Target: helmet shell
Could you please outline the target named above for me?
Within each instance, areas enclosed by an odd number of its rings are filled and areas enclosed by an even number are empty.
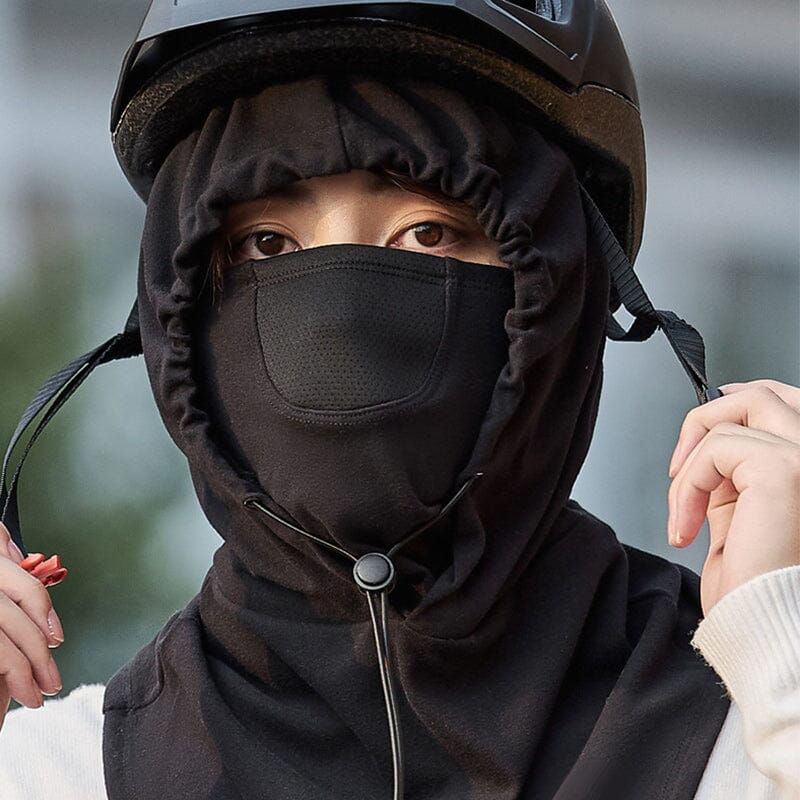
[[[604,0],[527,0],[527,6],[503,0],[427,0],[423,2],[393,1],[375,4],[317,0],[153,0],[137,37],[126,55],[112,107],[111,128],[115,153],[132,187],[146,200],[159,167],[176,142],[201,124],[211,109],[237,96],[256,93],[267,84],[327,72],[362,71],[377,75],[428,78],[484,99],[534,123],[569,152],[580,177],[632,260],[636,256],[642,236],[645,200],[644,142],[634,78],[616,25]]]

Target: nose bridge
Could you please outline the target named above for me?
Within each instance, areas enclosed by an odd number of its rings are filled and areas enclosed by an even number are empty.
[[[319,206],[319,212],[314,229],[312,246],[320,246],[334,244],[360,244],[380,246],[384,244],[382,233],[383,226],[379,206],[365,193],[362,197],[344,199],[332,197],[330,201]]]

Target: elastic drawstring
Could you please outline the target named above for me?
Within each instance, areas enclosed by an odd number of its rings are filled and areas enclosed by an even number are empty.
[[[376,596],[374,591],[365,591],[376,645],[376,649],[387,717],[393,766],[393,800],[402,800],[404,793],[404,765],[401,729],[392,679],[388,632],[387,608],[388,602],[388,591],[384,590],[379,592],[380,604],[380,634],[378,627],[375,608]]]
[[[243,502],[246,507],[256,509],[273,520],[348,559],[354,563],[353,570],[354,581],[366,596],[374,637],[388,724],[393,766],[393,800],[402,800],[404,793],[404,764],[400,723],[392,677],[388,619],[388,596],[394,587],[396,579],[396,573],[392,559],[402,548],[446,515],[461,498],[473,482],[484,474],[479,472],[468,478],[434,517],[413,531],[389,549],[388,553],[373,552],[357,557],[341,546],[317,536],[285,520],[267,508],[254,496],[247,497]]]

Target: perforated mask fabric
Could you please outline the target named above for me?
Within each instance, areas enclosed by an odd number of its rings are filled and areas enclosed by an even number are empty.
[[[576,174],[566,155],[531,126],[455,89],[419,81],[338,74],[273,86],[217,109],[167,157],[150,194],[143,237],[138,297],[144,354],[155,399],[170,435],[185,454],[203,511],[224,540],[200,591],[109,684],[105,695],[104,762],[110,800],[178,798],[320,800],[391,798],[392,767],[373,627],[351,566],[335,553],[246,505],[250,499],[318,538],[380,552],[438,514],[465,479],[482,472],[453,508],[397,555],[387,623],[405,754],[407,800],[567,800],[589,798],[691,800],[728,708],[714,676],[688,644],[701,613],[697,575],[620,543],[612,531],[568,498],[588,447],[598,407],[609,288],[607,268],[588,234]],[[325,247],[279,257],[276,270],[299,271],[282,284],[266,265],[235,267],[217,310],[209,288],[208,256],[226,210],[232,203],[259,198],[298,179],[354,170],[392,170],[468,204],[506,267],[491,267],[418,254],[370,253],[377,269],[363,275],[347,263],[367,255],[363,246],[336,246],[337,291],[326,309],[326,287],[313,270],[326,259]],[[434,283],[407,281],[414,270],[428,271]],[[442,292],[455,313],[442,313]]]
[[[325,257],[315,258],[311,270],[299,275],[295,267],[286,275],[270,264],[266,275],[258,279],[257,323],[267,372],[278,393],[291,405],[322,410],[350,410],[399,400],[420,391],[429,377],[444,333],[446,295],[443,277],[413,267],[404,271],[357,256],[343,264]]]

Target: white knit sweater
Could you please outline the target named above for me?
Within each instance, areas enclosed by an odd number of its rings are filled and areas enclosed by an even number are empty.
[[[733,701],[698,788],[694,800],[800,800],[800,565],[771,572],[753,579],[724,597],[698,626],[691,643],[722,678],[719,691],[727,690]],[[102,762],[102,685],[76,688],[67,698],[47,701],[43,709],[19,709],[9,714],[0,737],[0,800],[106,800]]]

